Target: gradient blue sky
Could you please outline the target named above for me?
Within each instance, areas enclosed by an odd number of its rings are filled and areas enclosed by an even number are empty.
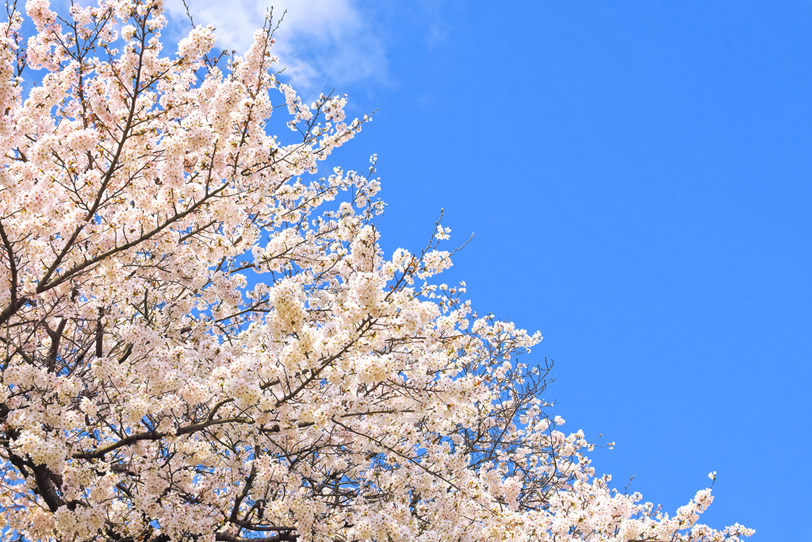
[[[384,2],[344,0],[287,0],[276,5],[289,13],[278,35],[279,51],[290,67],[286,75],[309,93],[332,89],[349,94],[356,116],[378,109],[373,121],[336,159],[348,168],[364,168],[370,154],[377,153],[388,209],[380,224],[384,248],[422,248],[442,207],[458,243],[474,231],[475,239],[459,254],[446,281],[466,280],[476,309],[510,319],[546,337],[528,360],[554,359],[556,379],[546,393],[573,431],[580,428],[599,442],[613,440],[617,447],[595,453],[597,471],[612,473],[619,489],[634,475],[632,488],[672,512],[708,484],[707,472],[717,470],[716,500],[703,521],[718,528],[738,521],[758,531],[752,541],[812,540],[809,499],[812,420],[812,332],[812,3],[808,1],[506,1],[498,3],[455,0]],[[265,6],[249,0],[230,2],[188,0],[199,22],[218,25],[223,46],[240,48],[260,21]]]

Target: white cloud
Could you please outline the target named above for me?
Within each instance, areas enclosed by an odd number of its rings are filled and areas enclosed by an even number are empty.
[[[348,86],[360,83],[387,83],[389,79],[384,42],[370,19],[370,14],[364,13],[356,0],[273,0],[274,20],[286,13],[277,34],[276,52],[286,70],[286,78],[301,92],[308,94],[335,89],[342,93]],[[241,0],[187,0],[195,23],[215,26],[218,38],[217,47],[244,52],[252,42],[254,31],[262,26],[267,11],[271,6],[271,1]],[[186,20],[186,11],[181,0],[166,0],[167,15],[175,22]]]

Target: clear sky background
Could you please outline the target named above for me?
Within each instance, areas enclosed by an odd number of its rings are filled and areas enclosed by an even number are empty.
[[[386,2],[343,0],[291,0],[277,3],[277,13],[289,10],[278,36],[279,52],[289,67],[286,76],[310,94],[333,89],[349,94],[355,116],[378,109],[371,124],[336,159],[347,168],[365,168],[369,154],[377,153],[387,211],[380,223],[383,245],[390,254],[399,245],[416,251],[424,245],[442,208],[457,243],[477,234],[457,258],[446,282],[466,281],[475,309],[499,315],[546,336],[528,360],[555,359],[555,381],[545,393],[572,431],[581,428],[598,442],[616,441],[616,448],[595,452],[597,471],[612,474],[619,489],[634,475],[631,487],[671,513],[709,483],[707,472],[717,470],[716,500],[702,521],[718,528],[738,521],[758,531],[752,541],[812,540],[810,497],[812,445],[812,217],[812,3],[805,1],[548,0],[488,2],[453,0]],[[244,49],[266,6],[251,1],[188,0],[198,22],[218,26],[223,47]]]

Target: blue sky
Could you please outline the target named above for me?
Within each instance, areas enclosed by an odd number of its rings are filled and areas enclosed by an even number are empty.
[[[812,4],[808,1],[509,1],[493,3],[446,0],[387,3],[346,0],[291,0],[277,4],[276,11],[289,10],[277,39],[288,77],[309,93],[334,89],[349,95],[355,115],[376,111],[373,122],[336,159],[348,168],[365,168],[369,154],[377,153],[387,211],[380,224],[384,248],[422,248],[442,207],[458,243],[475,233],[445,281],[466,280],[475,309],[509,319],[546,337],[529,360],[555,359],[555,381],[546,392],[572,431],[581,428],[596,441],[616,441],[616,448],[595,453],[597,471],[612,473],[619,489],[634,475],[631,488],[672,512],[708,484],[707,472],[718,470],[714,504],[702,520],[718,528],[738,521],[759,531],[751,541],[812,540],[812,514],[807,504],[812,421],[812,332]],[[218,25],[223,47],[242,48],[261,19],[264,5],[188,0],[198,21]]]

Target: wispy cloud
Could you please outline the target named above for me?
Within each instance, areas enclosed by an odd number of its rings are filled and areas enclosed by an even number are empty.
[[[254,31],[262,26],[267,11],[273,3],[274,19],[285,16],[277,35],[276,53],[286,68],[286,79],[305,94],[328,90],[334,87],[341,92],[348,86],[360,83],[387,83],[389,79],[384,41],[369,16],[355,0],[276,0],[272,1],[240,0],[186,0],[197,24],[213,25],[217,30],[219,48],[244,52],[252,42]],[[166,0],[167,14],[175,21],[186,18],[186,10],[181,0]]]

